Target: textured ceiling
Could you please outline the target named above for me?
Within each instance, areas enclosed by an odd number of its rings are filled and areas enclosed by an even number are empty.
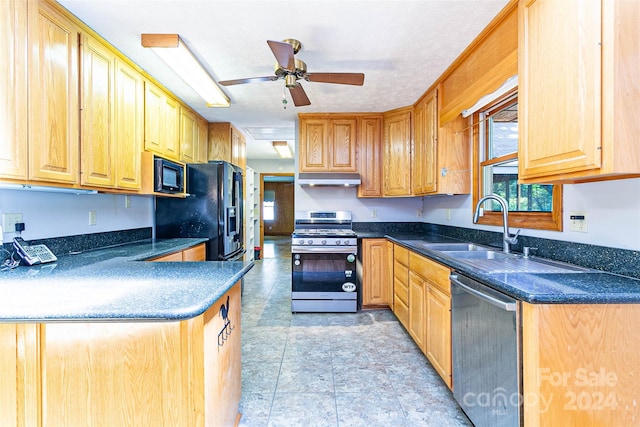
[[[248,158],[276,158],[270,140],[257,140],[272,131],[276,140],[288,139],[292,148],[296,117],[299,112],[380,112],[412,104],[440,75],[506,4],[508,0],[397,0],[393,1],[313,0],[282,1],[204,0],[58,0],[62,4],[208,120],[231,122],[247,136]],[[302,83],[312,105],[295,108],[287,92],[288,107],[283,108],[284,81],[254,83],[223,88],[231,100],[231,108],[207,109],[202,100],[152,52],[139,44],[141,33],[178,33],[217,81],[241,78],[272,75],[275,61],[266,41],[294,38],[302,42],[302,50],[295,56],[306,62],[309,72],[362,72],[366,75],[363,87],[309,82]]]

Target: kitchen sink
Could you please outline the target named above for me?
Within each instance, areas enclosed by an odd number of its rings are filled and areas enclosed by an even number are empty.
[[[407,240],[406,242],[414,246],[421,247],[427,249],[439,251],[488,251],[493,248],[478,245],[470,243],[434,243],[426,242],[419,240]]]
[[[450,252],[451,251],[461,251],[465,252],[476,251],[486,252],[487,251],[491,251],[491,248],[474,244],[466,243],[426,243],[422,245],[426,248],[433,250]]]
[[[443,251],[443,253],[474,268],[486,273],[568,273],[589,271],[588,269],[556,261],[531,257],[525,258],[517,254],[508,254],[497,251]]]

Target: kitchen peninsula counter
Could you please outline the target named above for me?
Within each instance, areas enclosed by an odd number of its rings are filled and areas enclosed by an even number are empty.
[[[192,247],[206,240],[205,239],[174,239],[148,240],[75,254],[59,256],[55,263],[29,267],[21,266],[13,270],[0,272],[0,322],[94,321],[173,320],[183,320],[200,315],[216,301],[250,270],[254,263],[236,262],[143,262],[147,260]]]
[[[139,425],[174,426],[229,426],[238,424],[241,389],[241,279],[253,266],[253,262],[146,262],[155,258],[199,245],[205,239],[165,239],[143,241],[76,254],[60,255],[55,263],[0,272],[0,377],[4,378],[0,391],[0,425],[84,426]]]

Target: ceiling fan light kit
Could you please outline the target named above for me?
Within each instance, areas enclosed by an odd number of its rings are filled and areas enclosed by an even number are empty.
[[[305,106],[311,104],[303,88],[298,81],[303,80],[311,82],[354,85],[362,86],[364,82],[364,73],[308,73],[306,64],[301,60],[294,58],[294,55],[299,52],[302,46],[298,40],[292,39],[286,39],[281,42],[269,40],[267,42],[277,61],[274,76],[269,76],[220,81],[219,84],[223,86],[227,86],[265,81],[272,81],[284,79],[285,83],[285,87],[289,89],[293,102],[296,107]]]
[[[197,94],[203,98],[206,103],[207,107],[229,107],[231,103],[229,99],[181,39],[178,34],[141,34],[141,43],[143,47],[150,48],[192,88]]]

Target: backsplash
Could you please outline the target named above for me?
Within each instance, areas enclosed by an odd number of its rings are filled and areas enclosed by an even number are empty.
[[[148,239],[152,238],[152,227],[145,227],[143,228],[97,233],[42,239],[35,239],[28,242],[30,244],[45,244],[56,256],[67,254],[73,252],[82,252],[98,248],[102,248],[137,241]],[[13,251],[12,241],[4,243],[3,248],[7,251],[1,251],[0,258],[0,263],[7,259]]]
[[[514,252],[521,252],[524,245],[535,249],[530,250],[533,255],[565,262],[581,266],[637,278],[640,278],[640,251],[613,248],[601,246],[524,236],[519,236],[517,245],[512,245]],[[425,223],[389,223],[368,222],[364,223],[353,223],[353,230],[363,232],[377,232],[383,234],[410,234],[418,236],[422,234],[434,234],[466,241],[502,248],[502,233],[467,228]]]

